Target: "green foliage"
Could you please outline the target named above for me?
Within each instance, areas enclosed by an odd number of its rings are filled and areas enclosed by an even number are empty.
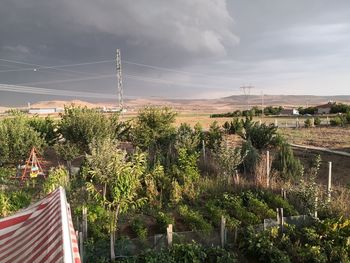
[[[78,146],[68,141],[67,141],[63,143],[54,144],[56,145],[54,147],[56,151],[61,158],[66,161],[72,161],[80,155],[80,150]]]
[[[144,240],[146,239],[148,234],[148,230],[146,225],[144,221],[140,217],[136,217],[131,223],[131,228],[133,231],[137,236],[139,238],[142,240]]]
[[[29,206],[29,205],[31,201],[31,195],[21,190],[19,191],[1,191],[0,194],[0,217],[5,217],[11,214],[12,213],[17,211],[25,207]]]
[[[197,126],[197,128],[193,129],[192,129],[190,125],[186,124],[181,124],[177,131],[176,137],[175,148],[178,149],[185,149],[191,153],[194,153],[200,150],[201,146],[202,133],[201,129]]]
[[[276,238],[273,228],[270,232],[266,231],[260,233],[256,233],[252,228],[248,228],[244,235],[243,239],[240,243],[241,248],[245,254],[249,257],[258,261],[258,262],[275,263],[287,263],[291,262],[289,256],[283,251],[276,246],[272,241],[270,240]]]
[[[163,166],[168,167],[169,165],[172,146],[175,140],[176,130],[173,125],[176,114],[168,108],[144,107],[139,113],[136,119],[132,132],[132,142],[143,150],[148,151],[149,163],[151,167],[160,162]]]
[[[29,124],[28,119],[23,115],[16,115],[4,119],[0,121],[0,163],[19,163],[27,157],[32,147],[36,147],[40,151],[45,145],[45,140],[41,137],[39,133],[32,128]]]
[[[239,148],[234,148],[230,147],[225,144],[220,147],[215,155],[215,159],[217,162],[220,168],[220,172],[224,178],[226,178],[234,176],[238,166],[242,163],[247,154],[247,152],[241,152],[243,151]]]
[[[265,108],[264,109],[264,114],[267,115],[279,115],[283,109],[283,107],[281,106],[277,107],[269,106]]]
[[[246,120],[242,122],[243,126],[243,130],[238,134],[245,140],[250,140],[252,144],[256,149],[261,150],[265,149],[275,144],[275,140],[277,135],[277,127],[272,124],[270,125],[266,125],[265,123],[261,124],[257,122],[253,122],[250,118],[246,118]]]
[[[241,197],[243,202],[243,203],[247,209],[249,211],[253,213],[261,219],[274,218],[276,215],[275,211],[269,208],[269,206],[262,200],[261,200],[255,195],[250,191],[249,191],[242,193]]]
[[[312,119],[308,118],[304,121],[304,127],[307,128],[311,128],[313,125]]]
[[[55,143],[58,138],[58,134],[57,130],[58,126],[57,125],[53,119],[49,117],[41,118],[37,116],[28,119],[29,125],[31,127],[40,134],[41,137],[45,139],[47,145],[52,145]]]
[[[302,107],[298,108],[299,114],[303,115],[310,114],[308,115],[313,115],[317,113],[317,108],[315,107],[309,107],[305,108]]]
[[[169,215],[170,214],[160,211],[158,211],[155,216],[157,223],[157,224],[162,232],[165,232],[169,224],[170,224],[174,225],[175,223],[174,217]]]
[[[177,263],[229,263],[233,263],[237,262],[236,255],[223,249],[218,247],[214,247],[206,248],[200,245],[195,243],[189,244],[173,244],[170,248],[164,249],[158,252],[150,250],[138,256],[134,259],[127,259],[122,262],[137,263],[156,263],[160,262]]]
[[[330,125],[333,126],[344,126],[346,123],[346,119],[344,117],[340,116],[337,116],[333,118],[330,121]]]
[[[73,144],[79,145],[82,151],[88,151],[89,146],[92,142],[97,141],[108,139],[117,139],[123,131],[125,125],[118,122],[116,116],[108,117],[101,112],[97,110],[93,109],[89,109],[86,107],[77,107],[73,106],[65,107],[65,112],[61,117],[61,121],[59,127],[60,132],[66,140]]]
[[[216,121],[215,121],[210,125],[209,130],[206,135],[206,147],[214,152],[216,152],[221,146],[223,139],[223,133],[220,128],[220,127]]]
[[[227,134],[236,134],[242,132],[243,126],[242,122],[238,118],[234,118],[233,120],[229,122],[225,122],[223,126],[224,129]]]
[[[294,157],[294,154],[290,146],[286,143],[283,143],[279,148],[276,156],[272,163],[272,168],[279,172],[280,178],[284,180],[295,180],[299,179],[303,176],[304,170],[304,169],[301,163],[298,159]]]
[[[314,125],[316,126],[320,126],[322,122],[321,118],[317,116],[317,117],[314,118]]]
[[[331,108],[331,109],[330,113],[334,114],[341,113],[346,113],[350,112],[350,105],[345,104],[341,103],[334,103]]]
[[[52,168],[49,172],[48,177],[44,182],[43,187],[43,191],[47,194],[55,190],[60,186],[66,189],[69,189],[69,178],[68,171],[63,167],[55,167],[57,168]]]
[[[243,142],[242,146],[241,155],[243,158],[244,156],[243,161],[241,165],[243,168],[244,172],[254,174],[256,170],[257,165],[260,159],[260,155],[258,151],[252,144],[250,140],[247,141]]]
[[[291,216],[298,215],[298,211],[286,200],[284,199],[279,195],[273,193],[269,191],[261,191],[261,190],[257,192],[257,194],[261,199],[265,201],[269,208],[273,209],[274,210],[277,208],[283,208],[284,210],[284,215],[287,216]]]
[[[195,211],[186,205],[181,205],[178,207],[178,211],[180,215],[185,223],[185,224],[189,226],[191,230],[201,230],[209,233],[212,229],[212,225],[208,223],[198,211]]]
[[[200,176],[199,171],[197,164],[198,158],[199,158],[199,154],[195,152],[196,153],[188,153],[186,149],[182,148],[181,147],[178,151],[178,160],[177,164],[173,168],[173,172],[178,181],[181,185],[185,185],[187,183],[192,183],[198,180]]]

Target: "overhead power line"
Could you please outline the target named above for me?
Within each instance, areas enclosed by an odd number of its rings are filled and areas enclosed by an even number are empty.
[[[67,90],[57,90],[42,88],[26,86],[12,85],[4,84],[0,84],[0,91],[5,91],[21,93],[35,94],[44,95],[67,96],[70,97],[79,97],[92,98],[109,99],[113,98],[117,95],[113,94],[94,93],[90,92],[83,92]]]

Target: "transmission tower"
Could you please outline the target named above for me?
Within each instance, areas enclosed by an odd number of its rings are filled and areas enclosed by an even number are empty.
[[[249,98],[251,91],[251,89],[255,88],[252,86],[242,86],[241,89],[242,89],[244,94],[246,98],[246,105],[248,111],[249,109]]]
[[[123,96],[122,73],[121,58],[121,54],[120,49],[117,49],[116,52],[116,64],[117,80],[117,84],[118,100],[119,108],[122,112],[124,108]]]

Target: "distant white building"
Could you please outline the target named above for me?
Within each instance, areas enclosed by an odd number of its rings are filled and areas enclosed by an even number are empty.
[[[28,111],[29,114],[53,114],[63,112],[63,109],[61,108],[30,108]]]
[[[290,108],[292,109],[283,109],[280,114],[281,115],[299,115],[299,110],[294,108]]]

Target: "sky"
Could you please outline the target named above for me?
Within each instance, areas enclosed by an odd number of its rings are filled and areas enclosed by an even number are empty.
[[[350,2],[346,0],[331,1],[327,0],[257,0],[253,1],[241,0],[146,0],[0,0],[0,105],[19,104],[44,100],[64,99],[101,100],[116,100],[116,78],[115,53],[117,48],[121,49],[124,94],[126,98],[215,98],[242,94],[241,86],[252,85],[251,94],[350,95]]]

